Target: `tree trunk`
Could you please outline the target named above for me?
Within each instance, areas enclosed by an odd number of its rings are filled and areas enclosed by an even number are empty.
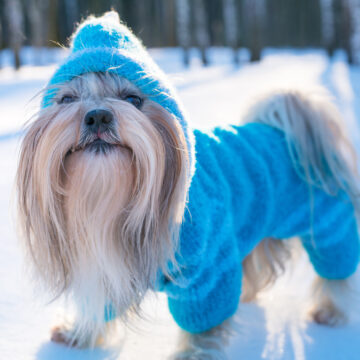
[[[190,36],[190,11],[189,0],[176,0],[176,4],[177,34],[178,41],[183,50],[183,61],[185,66],[189,66],[190,59],[189,58]]]
[[[78,0],[64,0],[65,9],[67,22],[67,27],[68,31],[71,35],[74,30],[75,26],[75,24],[78,20]]]
[[[14,55],[14,64],[16,69],[19,69],[21,65],[20,56],[20,51],[22,44],[24,36],[23,35],[23,15],[20,0],[5,0],[4,5],[4,11],[6,15],[9,38],[9,42],[10,46],[13,51]]]
[[[34,64],[39,65],[44,64],[44,53],[42,48],[46,46],[48,38],[49,30],[49,0],[27,0],[26,3],[27,10],[30,26],[30,30],[31,34],[30,41],[31,45],[35,47],[35,57]]]
[[[265,10],[266,4],[264,0],[243,0],[243,13],[245,17],[244,19],[248,33],[249,41],[249,45],[251,53],[250,61],[256,61],[260,60],[264,34],[263,35],[264,27],[265,16],[266,8]]]
[[[348,54],[349,62],[359,65],[360,63],[360,0],[347,0],[346,3],[347,9],[346,13],[350,18],[350,26],[351,32],[350,30],[349,52]]]
[[[163,5],[162,10],[163,20],[161,23],[161,32],[163,33],[163,37],[164,41],[163,42],[164,46],[174,46],[175,39],[174,38],[174,2],[172,1],[166,1],[162,3]]]
[[[2,27],[1,18],[0,20],[0,70],[2,67],[2,56],[3,42],[3,38]]]
[[[195,25],[195,35],[198,47],[200,48],[201,53],[201,57],[203,65],[208,65],[209,63],[207,55],[207,49],[210,43],[209,35],[207,25],[206,13],[204,4],[204,0],[193,0],[194,11]]]
[[[234,0],[223,0],[223,14],[224,20],[225,34],[226,44],[233,49],[233,60],[236,65],[239,64],[238,45],[238,32],[237,11],[236,6]]]
[[[334,16],[333,5],[333,0],[321,0],[320,3],[321,7],[322,27],[322,38],[325,46],[330,56],[331,56],[334,50],[335,32]]]

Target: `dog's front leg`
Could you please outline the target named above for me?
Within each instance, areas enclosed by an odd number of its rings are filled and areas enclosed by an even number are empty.
[[[68,323],[64,323],[59,325],[54,326],[51,330],[51,341],[60,344],[70,347],[79,347],[84,348],[89,347],[90,341],[95,335],[89,333],[89,334],[85,336],[87,338],[82,340],[81,346],[78,339],[76,335],[76,325],[66,324]],[[82,334],[83,339],[84,338],[84,334]]]
[[[220,325],[208,331],[197,334],[191,334],[181,330],[179,345],[177,352],[169,360],[226,360],[225,348],[228,343],[229,338],[232,332],[232,320],[228,319]]]
[[[103,327],[97,327],[89,328],[80,332],[76,322],[71,324],[72,323],[65,322],[52,328],[51,331],[51,341],[60,344],[71,347],[82,348],[90,348],[103,345],[105,342],[109,333],[113,332],[117,324],[116,320],[106,322]]]

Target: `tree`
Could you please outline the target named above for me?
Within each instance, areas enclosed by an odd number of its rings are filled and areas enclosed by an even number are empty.
[[[30,42],[36,49],[36,57],[35,64],[42,64],[43,62],[42,53],[41,48],[47,45],[48,36],[49,32],[49,0],[27,0],[26,3],[27,11],[30,27],[30,31],[31,35]]]
[[[239,64],[238,45],[238,31],[237,16],[237,12],[235,4],[235,0],[223,0],[222,5],[223,3],[223,15],[225,31],[225,37],[227,45],[233,48],[233,59],[235,64]]]
[[[324,44],[328,51],[331,56],[334,50],[335,32],[334,14],[333,9],[333,0],[321,0],[320,3],[321,7],[322,27],[322,37]]]
[[[183,61],[186,67],[189,65],[189,58],[190,36],[190,11],[189,0],[176,0],[176,8],[177,30],[177,36],[179,45],[183,48]]]
[[[14,58],[15,68],[19,69],[21,64],[20,57],[20,50],[24,39],[23,32],[23,14],[21,4],[19,0],[5,0],[4,5],[4,10],[6,17],[9,36],[9,44],[14,54]]]
[[[249,45],[251,52],[251,61],[256,61],[260,60],[261,51],[263,44],[263,36],[265,17],[265,6],[266,8],[265,0],[242,0],[243,8],[243,13],[246,17],[244,19],[248,33]]]
[[[175,42],[174,20],[174,13],[175,13],[174,9],[174,5],[175,5],[173,1],[165,1],[165,2],[161,0],[161,10],[162,20],[160,23],[160,31],[162,35],[161,37],[162,39],[162,44],[165,46],[174,46]]]
[[[209,63],[207,55],[207,49],[210,44],[209,34],[207,25],[207,21],[205,8],[203,0],[193,0],[194,11],[195,29],[195,36],[197,44],[200,49],[202,62],[204,65],[208,65]]]
[[[3,47],[3,40],[2,27],[1,18],[0,21],[0,69],[2,66],[2,54],[1,50]]]
[[[65,9],[67,22],[67,27],[70,34],[73,32],[75,23],[78,19],[78,1],[76,0],[64,0]]]
[[[349,62],[351,63],[360,64],[360,0],[347,0],[346,3],[347,8],[347,12],[350,17],[351,32],[350,37],[350,45]]]

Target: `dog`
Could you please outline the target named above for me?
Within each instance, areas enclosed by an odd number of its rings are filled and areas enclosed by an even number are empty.
[[[120,22],[117,13],[110,12],[99,18],[91,17],[81,24],[73,36],[70,55],[55,73],[44,92],[41,109],[29,126],[22,142],[17,178],[19,228],[27,260],[36,280],[56,298],[64,294],[74,299],[78,310],[77,317],[71,328],[61,325],[52,330],[52,340],[72,346],[90,347],[104,343],[118,319],[128,321],[129,314],[138,313],[141,300],[148,291],[164,291],[168,295],[170,312],[184,333],[174,359],[219,359],[224,357],[224,347],[231,331],[231,318],[238,308],[239,299],[252,302],[260,291],[274,281],[290,256],[287,238],[299,236],[318,275],[313,291],[311,317],[318,324],[335,325],[345,322],[348,317],[341,298],[347,296],[347,281],[356,269],[360,255],[357,217],[359,207],[356,169],[351,160],[351,144],[342,130],[341,117],[328,97],[293,91],[274,92],[255,102],[244,118],[245,125],[215,129],[211,134],[191,129],[176,94],[135,36]]]

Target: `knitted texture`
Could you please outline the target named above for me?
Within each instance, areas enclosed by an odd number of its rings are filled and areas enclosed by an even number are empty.
[[[355,271],[359,258],[359,240],[353,206],[344,192],[332,197],[319,189],[310,187],[294,170],[283,133],[267,125],[254,123],[225,130],[219,128],[209,135],[195,130],[196,150],[196,168],[189,191],[188,207],[182,227],[177,259],[183,271],[171,274],[175,280],[171,282],[161,276],[157,289],[167,292],[170,311],[180,327],[192,333],[202,332],[219,324],[236,311],[241,291],[241,262],[264,237],[284,239],[296,236],[300,237],[319,276],[330,279],[344,279]]]
[[[145,95],[153,101],[159,104],[173,115],[180,124],[184,132],[189,154],[190,177],[193,172],[194,166],[194,148],[193,133],[189,129],[183,108],[173,88],[167,80],[164,74],[152,59],[140,42],[125,25],[121,24],[117,12],[110,12],[99,18],[91,18],[82,23],[72,37],[72,42],[69,55],[55,73],[49,82],[47,91],[42,102],[42,107],[46,107],[52,104],[57,91],[56,85],[64,83],[80,75],[91,72],[114,73],[130,81]]]

